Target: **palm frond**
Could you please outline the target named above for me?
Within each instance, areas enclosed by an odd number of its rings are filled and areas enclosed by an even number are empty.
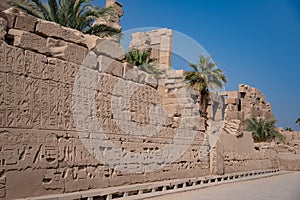
[[[115,28],[102,24],[97,24],[91,27],[86,31],[85,32],[85,33],[90,34],[96,35],[100,37],[115,36],[121,33],[121,30]]]
[[[115,9],[110,7],[111,8],[102,8],[92,5],[92,1],[88,0],[28,0],[24,0],[20,3],[12,0],[11,4],[21,9],[29,14],[42,19],[55,22],[67,27],[73,28],[83,32],[88,32],[88,33],[97,35],[102,37],[106,36],[110,36],[120,34],[120,30],[104,25],[92,27],[94,21],[100,17],[104,18],[108,15],[115,15]]]
[[[276,120],[266,120],[263,118],[254,118],[252,119],[246,119],[245,122],[246,126],[245,130],[251,132],[252,134],[253,139],[257,142],[261,142],[268,141],[276,139],[280,141],[284,141],[284,137],[275,127]]]

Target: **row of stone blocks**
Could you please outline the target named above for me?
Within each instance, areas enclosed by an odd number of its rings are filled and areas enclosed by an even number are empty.
[[[116,40],[112,38],[109,40],[100,38],[96,36],[85,34],[79,31],[61,26],[55,23],[35,18],[14,8],[9,9],[0,13],[1,22],[0,25],[0,38],[3,39],[5,38],[16,46],[58,58],[75,63],[82,64],[89,50],[96,50],[97,53],[119,60],[124,59],[125,55],[124,47],[123,49]]]
[[[280,173],[279,169],[267,169],[265,170],[260,170],[244,172],[240,172],[223,175],[209,176],[205,177],[201,177],[189,179],[180,179],[167,181],[142,184],[127,186],[116,187],[104,189],[98,189],[73,193],[57,195],[52,195],[29,198],[19,199],[17,200],[49,200],[56,199],[61,200],[66,199],[70,200],[85,199],[90,200],[101,199],[105,200],[118,199],[135,200],[143,198],[147,198],[157,196],[164,195],[176,192],[180,192],[204,188],[205,187],[213,186],[221,184],[253,179],[272,176]]]

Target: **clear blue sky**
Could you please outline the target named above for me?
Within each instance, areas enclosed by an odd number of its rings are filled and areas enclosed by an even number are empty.
[[[125,13],[121,20],[121,24],[124,31],[131,29],[142,27],[165,27],[176,30],[189,36],[194,39],[202,45],[225,72],[230,82],[226,86],[226,90],[236,90],[239,83],[244,83],[259,89],[265,94],[273,109],[275,116],[278,121],[277,126],[289,126],[296,130],[300,129],[295,123],[296,118],[300,117],[300,0],[151,0],[118,0],[123,4],[123,8]],[[174,63],[175,68],[182,68],[189,71],[188,66],[177,66],[183,63]],[[96,0],[96,3],[103,5],[104,0]]]

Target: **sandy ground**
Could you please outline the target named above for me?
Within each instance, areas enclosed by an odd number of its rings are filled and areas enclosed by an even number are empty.
[[[186,192],[178,193],[171,194],[147,199],[150,200],[181,200],[179,199],[193,200],[251,200],[300,200],[300,172],[292,172],[286,174],[253,180],[233,183],[210,187]]]

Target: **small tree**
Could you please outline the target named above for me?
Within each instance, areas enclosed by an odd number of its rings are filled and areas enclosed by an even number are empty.
[[[209,98],[209,89],[213,89],[223,88],[225,83],[227,82],[227,79],[223,72],[223,70],[217,68],[217,64],[213,62],[211,62],[211,58],[209,57],[200,56],[199,59],[199,63],[195,64],[189,64],[189,66],[193,68],[193,69],[194,70],[185,72],[183,81],[187,83],[190,87],[199,92],[200,100],[200,108],[201,116],[204,117],[207,121],[207,110]]]
[[[125,61],[133,65],[138,67],[141,70],[153,75],[153,76],[157,78],[162,74],[163,74],[163,70],[156,68],[154,66],[156,62],[156,59],[152,58],[150,58],[150,54],[146,51],[141,51],[137,49],[136,50],[132,50],[127,53],[125,59]]]
[[[260,118],[245,119],[246,129],[244,130],[251,132],[252,134],[252,136],[255,142],[262,142],[271,141],[275,139],[277,139],[280,141],[284,141],[284,136],[275,128],[275,124],[277,120],[268,120],[258,117]]]

